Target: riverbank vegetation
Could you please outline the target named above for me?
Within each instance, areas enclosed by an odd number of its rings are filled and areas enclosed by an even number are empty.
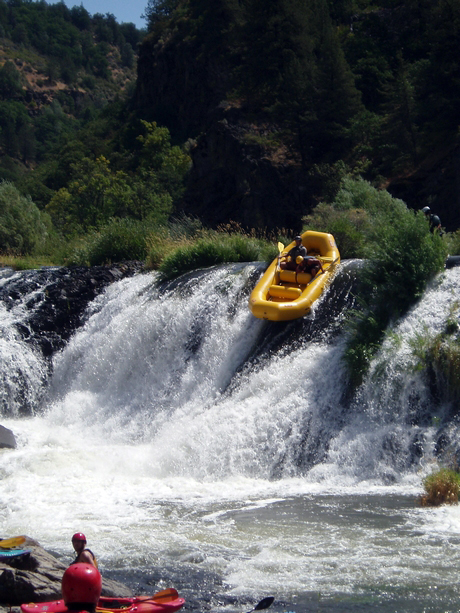
[[[359,385],[367,371],[370,360],[379,347],[387,328],[409,309],[422,294],[429,280],[444,267],[447,254],[447,243],[444,237],[429,232],[427,221],[421,211],[415,212],[407,208],[404,202],[391,196],[388,192],[374,188],[371,184],[359,178],[344,177],[337,195],[332,202],[320,203],[304,221],[308,227],[332,233],[338,243],[342,258],[364,258],[367,263],[362,269],[359,294],[360,308],[353,313],[350,319],[350,336],[345,356],[353,386]]]
[[[411,346],[413,355],[415,359],[414,370],[424,372],[430,387],[433,391],[438,402],[443,403],[447,402],[457,406],[460,400],[460,328],[458,322],[458,317],[460,306],[460,302],[456,299],[452,305],[444,329],[437,333],[433,333],[430,329],[426,328],[412,340]]]
[[[441,469],[426,477],[423,481],[423,485],[425,492],[420,499],[421,506],[438,506],[444,504],[458,504],[460,493],[460,473],[456,470],[445,468]]]

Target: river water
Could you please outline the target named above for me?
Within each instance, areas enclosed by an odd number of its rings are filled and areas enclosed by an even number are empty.
[[[441,404],[434,410],[421,373],[414,368],[410,340],[428,330],[439,331],[453,312],[460,282],[460,268],[443,272],[417,307],[397,326],[374,363],[369,377],[353,402],[344,400],[343,334],[325,332],[313,338],[285,335],[289,329],[254,319],[247,307],[247,288],[252,266],[235,269],[218,268],[162,292],[151,275],[140,275],[114,284],[91,305],[87,322],[54,360],[52,379],[44,384],[46,370],[39,357],[13,333],[21,312],[3,312],[0,351],[4,391],[13,389],[19,377],[31,394],[42,398],[40,408],[27,419],[14,412],[0,422],[15,432],[18,442],[17,450],[0,450],[0,535],[28,534],[65,561],[72,560],[71,534],[84,531],[105,576],[126,582],[139,594],[175,587],[187,601],[185,611],[246,612],[265,596],[275,596],[272,612],[451,612],[459,610],[460,508],[455,506],[427,509],[419,505],[423,477],[436,467],[434,444],[436,431],[448,409]],[[455,418],[446,424],[451,440],[458,440]],[[265,342],[267,351],[259,355],[253,348]],[[414,419],[431,411],[435,420]],[[309,319],[321,318],[321,304]]]

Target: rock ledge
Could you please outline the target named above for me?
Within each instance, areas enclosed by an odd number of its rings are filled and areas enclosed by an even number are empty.
[[[27,555],[15,558],[0,560],[0,613],[10,612],[10,607],[17,607],[21,604],[32,602],[41,602],[61,599],[61,582],[62,576],[67,566],[60,561],[53,555],[42,548],[39,543],[30,537],[26,537],[26,541],[21,547],[32,552]],[[103,586],[102,595],[110,597],[128,597],[133,594],[128,587],[120,583],[103,577]],[[14,612],[19,611],[19,607]]]

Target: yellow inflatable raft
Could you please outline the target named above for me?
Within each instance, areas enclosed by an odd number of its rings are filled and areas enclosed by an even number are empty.
[[[309,273],[297,273],[291,270],[281,270],[279,263],[295,245],[295,241],[280,251],[280,254],[268,268],[252,292],[249,301],[249,308],[256,317],[273,321],[286,321],[302,317],[310,311],[312,305],[320,296],[331,280],[336,268],[340,262],[340,255],[333,236],[327,233],[308,231],[302,234],[302,243],[307,249],[308,255],[316,257],[321,261],[324,272],[319,271],[313,279]]]

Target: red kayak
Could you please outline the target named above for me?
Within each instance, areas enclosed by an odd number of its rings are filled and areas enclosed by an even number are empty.
[[[181,609],[185,605],[185,600],[179,597],[178,593],[173,589],[167,589],[152,596],[125,598],[111,598],[101,597],[96,608],[97,613],[120,613],[121,609],[125,613],[173,613]],[[49,602],[22,604],[20,610],[24,613],[66,613],[68,610],[63,600],[58,600]]]

